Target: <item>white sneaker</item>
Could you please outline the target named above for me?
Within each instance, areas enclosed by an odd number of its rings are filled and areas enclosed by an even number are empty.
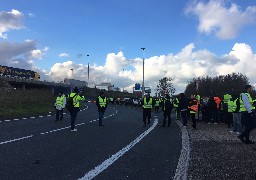
[[[238,135],[242,134],[240,132],[236,132],[237,136]]]
[[[219,124],[215,122],[214,124]]]
[[[77,129],[72,129],[74,130],[70,130],[73,131],[77,131]]]
[[[233,131],[231,130],[228,132],[233,133]]]
[[[212,124],[210,122],[207,124]]]

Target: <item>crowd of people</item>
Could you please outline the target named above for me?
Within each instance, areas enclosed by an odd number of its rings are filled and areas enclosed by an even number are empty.
[[[252,85],[246,85],[244,90],[245,91],[239,94],[231,94],[226,93],[223,97],[219,97],[218,95],[206,97],[200,97],[200,95],[191,95],[190,97],[186,97],[184,93],[180,93],[178,96],[172,97],[167,93],[164,97],[156,98],[151,97],[150,94],[146,94],[141,103],[143,108],[143,119],[144,127],[150,126],[151,122],[151,115],[153,107],[155,113],[159,113],[161,108],[163,113],[163,121],[161,127],[170,126],[171,124],[171,114],[174,110],[176,120],[182,119],[183,127],[187,127],[188,120],[192,120],[192,128],[197,129],[197,121],[201,121],[210,124],[226,123],[230,133],[236,133],[242,142],[248,144],[255,144],[250,139],[250,133],[256,125],[256,115],[255,111],[256,103],[256,99],[252,99],[250,93],[252,90]],[[75,127],[75,122],[80,106],[79,102],[86,100],[82,93],[78,88],[75,88],[72,93],[66,96],[61,92],[57,97],[55,105],[56,113],[56,118],[55,122],[61,122],[63,119],[63,110],[65,107],[69,110],[71,117],[71,131],[78,131]],[[108,99],[102,91],[95,102],[98,108],[99,118],[99,126],[104,126],[103,121],[103,117],[108,105]]]

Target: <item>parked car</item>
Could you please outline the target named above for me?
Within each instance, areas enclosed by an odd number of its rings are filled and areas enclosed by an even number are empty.
[[[138,98],[133,98],[132,101],[132,105],[135,106],[139,106],[140,104],[140,99]]]

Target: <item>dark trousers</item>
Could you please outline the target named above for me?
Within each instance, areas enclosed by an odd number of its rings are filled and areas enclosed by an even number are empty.
[[[71,129],[72,131],[75,127],[75,123],[76,119],[79,109],[80,108],[74,108],[74,109],[70,111],[71,119]]]
[[[163,116],[164,114],[163,125],[161,126],[165,126],[166,124],[166,120],[168,116],[168,125],[170,128],[171,120],[171,112],[164,112]]]
[[[217,114],[216,111],[209,111],[208,122],[211,122],[211,119],[213,119],[212,123],[213,121],[215,124],[217,115],[215,114]]]
[[[227,123],[229,129],[233,123],[233,115],[230,111],[229,113],[228,111],[227,115],[226,119],[227,117]]]
[[[249,137],[250,133],[253,128],[253,116],[252,118],[250,113],[242,113],[241,119],[243,120],[245,128],[244,129],[244,130],[240,136],[240,137],[245,138],[246,141],[249,141]]]
[[[183,126],[186,126],[187,124],[187,110],[183,111],[181,111],[181,116],[183,120]]]
[[[196,128],[196,116],[195,118],[196,113],[190,113],[190,115],[192,122],[192,126],[195,130]]]
[[[181,113],[179,109],[177,108],[175,108],[176,120],[178,120],[180,116],[180,112]]]
[[[144,125],[149,124],[150,124],[151,120],[151,108],[144,108],[143,111],[143,119]],[[147,120],[149,121],[146,121]]]
[[[159,106],[155,106],[155,111],[157,114],[159,110]]]
[[[62,121],[63,119],[63,109],[61,110],[56,110],[56,121],[55,119],[56,123],[58,121]]]
[[[103,125],[103,120],[104,112],[100,112],[99,110],[99,125]]]

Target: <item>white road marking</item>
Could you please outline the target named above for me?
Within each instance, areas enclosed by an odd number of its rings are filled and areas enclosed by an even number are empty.
[[[39,116],[41,118],[44,116]]]
[[[31,117],[29,118],[35,119],[35,117]]]
[[[18,121],[20,119],[13,119],[14,121]]]
[[[6,122],[12,121],[10,120],[3,120]]]
[[[180,126],[182,133],[182,148],[181,153],[178,164],[177,166],[175,175],[173,179],[176,180],[187,180],[188,171],[190,156],[190,144],[189,137],[187,129],[182,127],[182,125],[180,121],[176,121],[176,123]]]
[[[134,146],[138,143],[147,135],[155,128],[158,123],[158,119],[155,119],[155,120],[152,126],[149,128],[133,141],[128,145],[119,151],[115,154],[110,157],[110,158],[106,160],[96,167],[90,171],[86,173],[84,177],[78,179],[81,180],[89,180],[94,178],[95,177],[110,166],[111,165],[117,160],[121,157]]]
[[[33,137],[33,135],[28,136],[19,138],[6,141],[2,142],[0,142],[0,145],[5,144],[12,142],[13,142],[25,139]]]
[[[49,117],[52,115],[47,115]]]
[[[28,118],[21,118],[25,120]]]

